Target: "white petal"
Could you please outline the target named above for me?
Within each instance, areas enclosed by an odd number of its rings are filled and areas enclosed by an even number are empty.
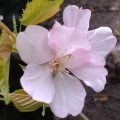
[[[91,49],[91,46],[84,33],[80,33],[82,32],[78,29],[73,28],[69,27],[62,26],[58,27],[53,27],[53,30],[52,28],[50,37],[49,41],[49,44],[51,48],[55,49],[58,53],[59,55],[61,54],[63,55],[68,54],[72,54],[72,52],[73,52],[78,48],[82,48],[87,50]]]
[[[52,101],[55,91],[54,84],[52,80],[51,73],[50,69],[46,68],[44,68],[35,64],[28,64],[28,65],[25,70],[23,76],[21,78],[21,84],[23,88],[33,99],[41,102],[50,103]]]
[[[91,58],[89,62],[94,65],[103,66],[105,66],[106,63],[105,58],[104,58],[101,56],[92,52],[91,53]]]
[[[108,73],[106,69],[102,66],[92,65],[88,65],[78,68],[74,69],[76,68],[72,69],[69,69],[75,76],[84,81],[85,80],[86,81],[90,81],[104,78],[107,74]]]
[[[115,37],[114,37],[110,28],[106,27],[100,27],[100,28],[90,31],[88,31],[87,36],[88,34],[88,38],[92,45],[92,49],[95,53],[104,57],[113,49],[117,41]]]
[[[66,7],[63,13],[63,17],[64,25],[68,27],[74,27],[79,28],[82,32],[83,30],[83,32],[88,30],[89,26],[89,22],[91,14],[91,11],[87,9],[83,10],[82,11],[82,7],[80,10],[77,6],[73,5],[68,5],[70,6]]]
[[[64,50],[65,52],[66,46],[68,46],[68,44],[74,30],[74,28],[68,28],[64,26],[59,26],[61,27],[53,27],[51,30],[51,36],[50,34],[49,44],[51,48],[60,53],[62,53]]]
[[[83,61],[84,64],[81,66],[76,67],[72,68],[68,68],[75,76],[84,81],[84,80],[87,81],[91,81],[93,80],[105,78],[105,76],[106,76],[108,72],[107,71],[104,67],[105,63],[105,59],[102,57],[98,55],[96,55],[93,53],[88,54],[90,53],[87,54],[91,57],[84,63]],[[75,57],[78,59],[79,59],[79,57]],[[79,62],[81,62],[80,59]]]
[[[55,25],[54,23],[53,28],[56,27],[60,27],[62,25],[57,21],[55,21]]]
[[[17,49],[19,53],[22,60],[27,63],[34,63],[41,64],[49,61],[51,56],[51,51],[49,47],[48,46],[48,30],[40,26],[35,25],[32,25],[28,26],[26,30],[24,31],[26,32],[20,32],[17,37],[16,46]]]
[[[91,55],[90,57],[90,51],[89,51],[82,49],[76,49],[68,60],[65,62],[64,67],[68,69],[70,68],[74,68],[75,67],[76,68],[81,67],[85,65],[86,65],[86,64],[91,58],[90,59]]]
[[[56,89],[55,93],[52,103],[50,103],[50,107],[53,113],[57,116],[61,118],[63,118],[67,116],[69,114],[75,116],[79,114],[82,110],[84,105],[84,101],[86,94],[85,90],[84,89],[79,80],[74,77],[73,79],[67,75],[63,73],[63,78],[58,72],[58,74],[54,79],[55,87],[55,91]]]
[[[84,81],[84,83],[88,86],[90,86],[93,90],[97,92],[101,92],[104,88],[106,83],[106,78],[102,79],[100,79],[89,81]]]

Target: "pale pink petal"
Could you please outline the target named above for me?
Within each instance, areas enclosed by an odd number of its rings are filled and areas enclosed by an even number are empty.
[[[90,51],[89,51],[82,49],[76,49],[73,53],[68,60],[67,59],[64,65],[64,67],[68,69],[71,68],[76,68],[81,67],[85,65],[89,62],[91,58],[91,54]]]
[[[91,55],[91,59],[90,59],[89,63],[93,65],[104,66],[106,63],[105,59],[103,57],[92,52],[89,54]]]
[[[51,48],[56,50],[59,55],[62,54],[62,56],[66,54],[70,54],[76,50],[78,48],[82,48],[86,50],[92,49],[91,48],[91,46],[85,35],[85,34],[82,33],[77,29],[69,27],[61,26],[59,27],[53,27],[53,30],[52,28],[50,37],[49,41],[49,44]]]
[[[106,69],[102,66],[90,65],[86,65],[86,66],[78,68],[70,69],[69,69],[75,76],[84,81],[85,80],[86,81],[90,81],[104,78],[107,74],[108,73]]]
[[[16,46],[17,49],[19,53],[22,60],[27,63],[36,63],[41,64],[49,61],[51,57],[51,50],[48,45],[48,30],[40,26],[35,25],[32,25],[28,26],[26,30],[24,32],[20,32],[17,37]]]
[[[68,28],[64,26],[59,26],[61,27],[53,27],[51,30],[51,35],[49,40],[49,44],[52,49],[55,49],[58,53],[58,49],[60,53],[61,50],[61,52],[65,50],[67,44],[68,46],[69,42],[69,41],[71,37],[74,30],[74,28]]]
[[[91,50],[91,46],[89,42],[86,38],[85,34],[80,31],[79,29],[75,29],[72,34],[70,41],[69,39],[69,43],[67,47],[67,49],[70,51],[66,51],[66,54],[70,54],[74,52],[75,50],[80,48],[81,49],[87,50]]]
[[[104,57],[113,49],[117,41],[115,37],[114,37],[110,28],[106,27],[100,27],[100,28],[90,31],[88,31],[87,35],[90,42],[92,46],[92,49],[95,53]]]
[[[88,30],[89,26],[89,22],[91,14],[91,11],[87,9],[83,10],[82,9],[81,7],[80,10],[77,6],[73,5],[70,5],[66,7],[63,13],[63,17],[64,25],[68,27],[75,27],[80,29],[81,31],[86,32]]]
[[[61,25],[58,21],[55,21],[55,25],[54,23],[53,28],[58,27],[62,26]]]
[[[70,68],[73,69],[71,68],[75,69],[73,68],[77,69],[75,68],[82,69],[84,67],[93,65],[93,66],[97,65],[95,66],[102,66],[103,67],[104,66],[106,62],[104,58],[98,55],[97,55],[90,51],[82,49],[76,49],[73,53],[68,60],[67,59],[64,65],[64,67],[68,69]],[[64,59],[66,58],[65,56]]]
[[[61,27],[61,24],[59,22],[55,21],[55,24],[53,26],[52,30],[51,29],[50,32],[48,33],[48,37],[49,39],[51,35],[51,31],[54,31],[53,30],[54,28]]]
[[[102,79],[100,79],[89,81],[84,81],[84,83],[88,86],[90,86],[93,90],[97,92],[101,92],[104,88],[106,83],[106,78]]]
[[[76,26],[76,22],[78,18],[79,14],[79,8],[77,6],[73,5],[70,5],[68,6],[64,9],[63,16],[64,25],[68,27],[75,27]]]
[[[101,57],[101,56],[93,54],[93,53],[88,54],[92,56],[91,57],[87,62],[86,60],[86,63],[81,66],[73,68],[69,68],[69,69],[75,76],[84,81],[90,81],[94,80],[101,79],[105,78],[108,72],[107,71],[105,67],[104,69],[105,62],[104,58]]]
[[[34,64],[28,64],[28,65],[25,70],[23,76],[21,78],[21,84],[23,88],[33,99],[41,102],[50,103],[52,100],[55,92],[54,83],[53,83],[50,69],[41,67],[41,66]]]
[[[55,88],[55,94],[53,100],[50,104],[50,107],[53,113],[57,116],[61,118],[63,118],[67,116],[69,114],[75,116],[79,114],[82,110],[84,105],[84,101],[86,94],[86,93],[82,85],[79,80],[74,77],[75,78],[72,78],[67,75],[63,73],[63,78],[58,72],[58,75],[54,78]]]

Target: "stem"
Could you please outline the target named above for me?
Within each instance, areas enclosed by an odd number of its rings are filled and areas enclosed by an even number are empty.
[[[11,30],[1,21],[0,22],[0,28],[4,30],[13,38],[15,44],[16,39]]]
[[[70,116],[70,118],[66,119],[67,118],[63,119],[59,118],[55,116],[54,116],[53,120],[72,120],[73,117],[75,120],[79,120],[77,119],[82,120],[90,120],[82,113],[77,116],[75,117]]]
[[[79,119],[80,120],[90,120],[82,113],[78,115]]]

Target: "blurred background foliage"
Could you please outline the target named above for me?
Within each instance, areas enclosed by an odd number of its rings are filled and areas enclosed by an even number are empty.
[[[13,14],[14,14],[17,20],[17,23],[19,27],[19,22],[18,22],[20,15],[21,17],[22,9],[26,7],[25,6],[28,0],[0,0],[0,15],[3,15],[4,18],[3,21],[11,30],[13,29],[12,18],[13,18]]]

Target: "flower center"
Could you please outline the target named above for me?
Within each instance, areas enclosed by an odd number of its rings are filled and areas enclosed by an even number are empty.
[[[58,72],[59,71],[65,71],[64,63],[69,59],[71,55],[66,55],[68,56],[61,57],[63,58],[55,59],[51,62],[50,61],[50,65],[52,72],[52,77],[54,78]]]
[[[54,61],[50,63],[51,68],[52,72],[52,77],[54,78],[59,70],[60,70],[60,68],[62,65],[61,61],[59,59],[55,59]]]

